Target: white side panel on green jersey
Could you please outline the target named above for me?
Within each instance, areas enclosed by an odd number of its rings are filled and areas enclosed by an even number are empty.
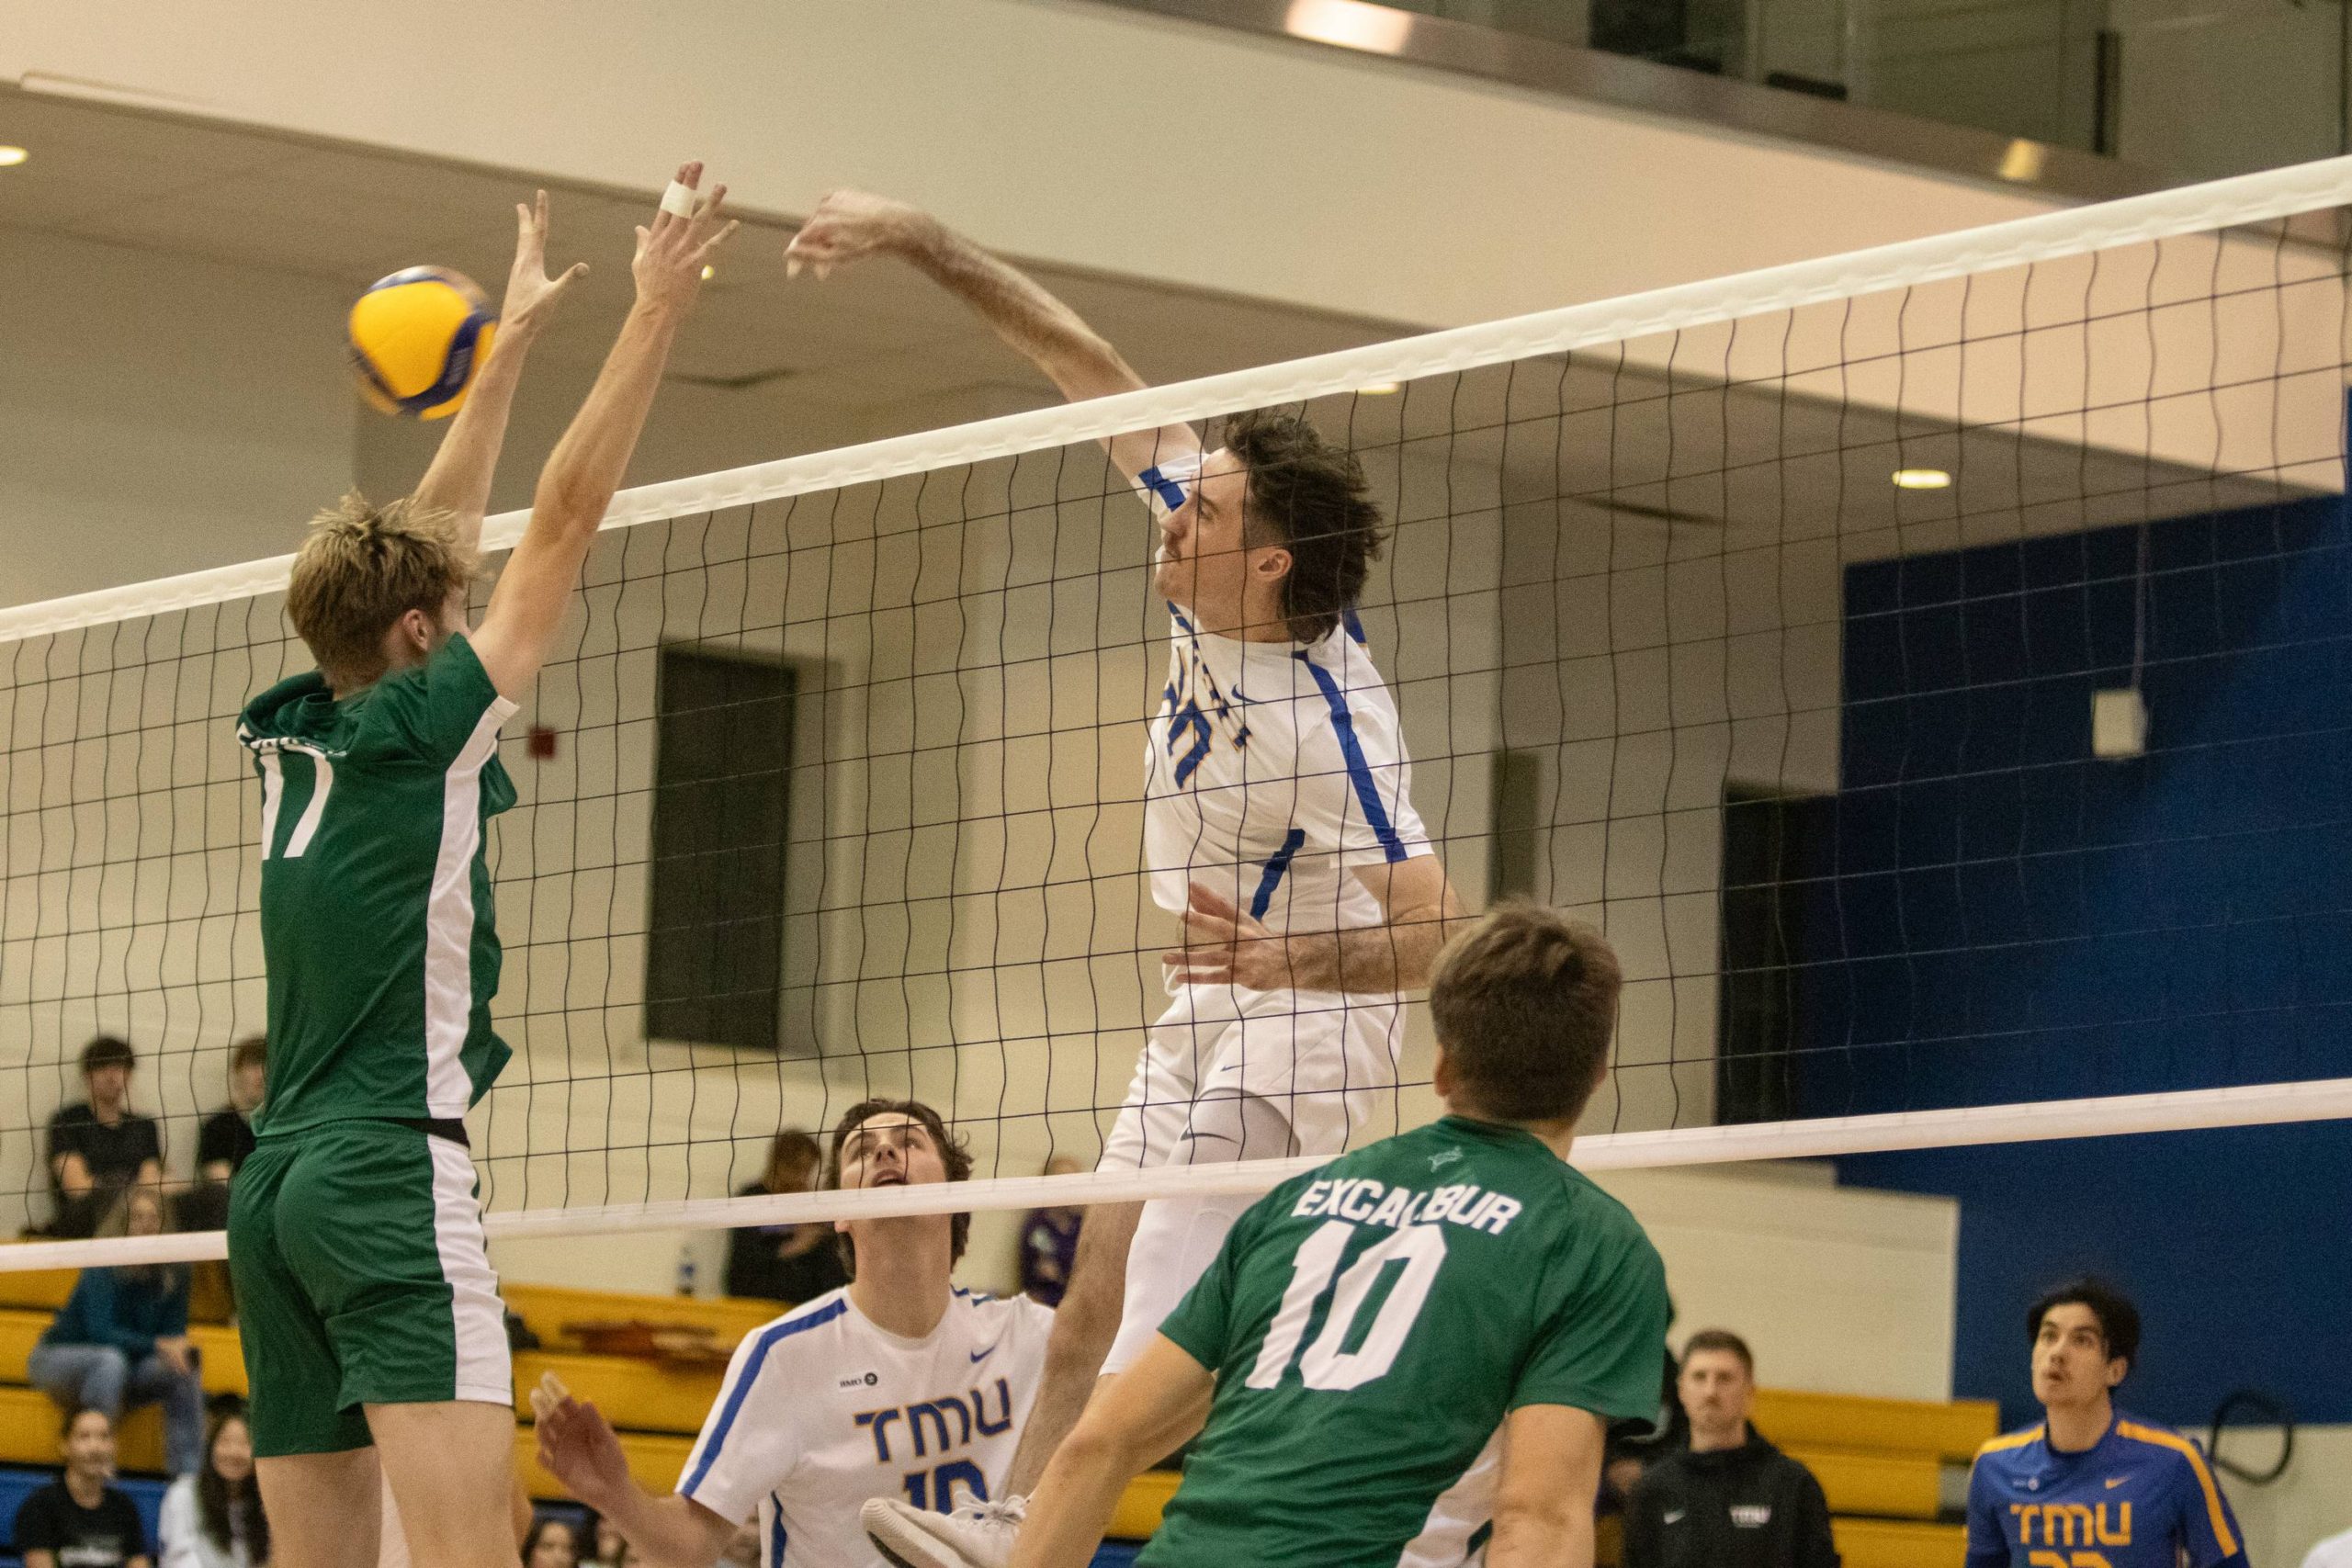
[[[1456,1568],[1470,1556],[1473,1540],[1489,1524],[1501,1463],[1502,1437],[1499,1426],[1462,1477],[1433,1502],[1420,1533],[1408,1542],[1397,1561],[1399,1568]]]
[[[515,711],[515,704],[502,697],[484,710],[472,733],[445,774],[440,852],[434,871],[427,910],[424,982],[427,1115],[436,1118],[462,1118],[471,1103],[471,1084],[461,1059],[475,996],[471,953],[475,921],[471,872],[481,844],[480,779],[482,768],[495,751],[500,726]]]

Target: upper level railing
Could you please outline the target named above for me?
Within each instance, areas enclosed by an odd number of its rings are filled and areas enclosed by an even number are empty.
[[[1115,4],[1418,61],[1530,85],[1704,118],[1911,162],[2092,197],[2263,169],[2352,150],[2352,0],[1108,0]]]

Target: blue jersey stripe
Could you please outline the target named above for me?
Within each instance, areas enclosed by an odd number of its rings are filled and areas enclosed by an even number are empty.
[[[828,1306],[801,1317],[787,1316],[761,1332],[734,1384],[728,1390],[716,1423],[691,1474],[678,1488],[681,1495],[691,1496],[706,1476],[721,1450],[748,1392],[757,1379],[769,1351],[785,1338],[831,1321],[848,1311],[845,1299],[836,1299]]]
[[[1254,919],[1261,918],[1269,907],[1272,899],[1297,852],[1304,844],[1306,836],[1304,829],[1293,828],[1287,833],[1282,845],[1264,863],[1261,878],[1252,898],[1249,913]]]
[[[1408,858],[1407,852],[1394,830],[1352,727],[1351,716],[1343,694],[1329,671],[1311,660],[1304,650],[1293,655],[1311,671],[1329,709],[1334,730],[1355,793],[1387,861],[1393,863]]]

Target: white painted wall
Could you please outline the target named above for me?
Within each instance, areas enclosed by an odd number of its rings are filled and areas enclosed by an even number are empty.
[[[1745,1337],[1757,1355],[1758,1381],[1775,1388],[1938,1401],[1950,1399],[1960,1213],[1954,1200],[1837,1187],[1794,1165],[1789,1168],[1609,1172],[1598,1179],[1634,1212],[1664,1258],[1676,1313],[1671,1337],[1676,1343],[1701,1328],[1728,1328]]]
[[[2225,1477],[2223,1483],[2245,1535],[2247,1556],[2252,1562],[2294,1568],[2316,1541],[2352,1529],[2352,1426],[2300,1426],[2294,1433],[2295,1455],[2287,1474],[2268,1487],[2256,1487]],[[2226,1453],[2243,1452],[2255,1463],[2269,1463],[2278,1451],[2278,1435],[2275,1427],[2234,1430],[2224,1438]]]
[[[340,356],[344,291],[317,280],[0,227],[0,298],[10,301],[0,366],[0,534],[10,545],[0,563],[0,603],[30,602],[88,586],[92,557],[105,559],[115,581],[130,581],[285,551],[311,513],[349,484],[356,402]]]

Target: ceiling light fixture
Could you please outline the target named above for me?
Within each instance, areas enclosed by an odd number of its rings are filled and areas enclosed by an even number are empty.
[[[20,146],[13,145],[0,145],[0,167],[9,167],[22,164],[28,161],[29,155],[28,150]]]
[[[1952,482],[1951,473],[1939,468],[1899,468],[1892,474],[1892,482],[1898,488],[1908,490],[1939,490],[1949,488]]]
[[[1410,38],[1414,23],[1412,15],[1384,5],[1366,4],[1360,0],[1290,0],[1282,27],[1289,36],[1384,54],[1398,54]]]

